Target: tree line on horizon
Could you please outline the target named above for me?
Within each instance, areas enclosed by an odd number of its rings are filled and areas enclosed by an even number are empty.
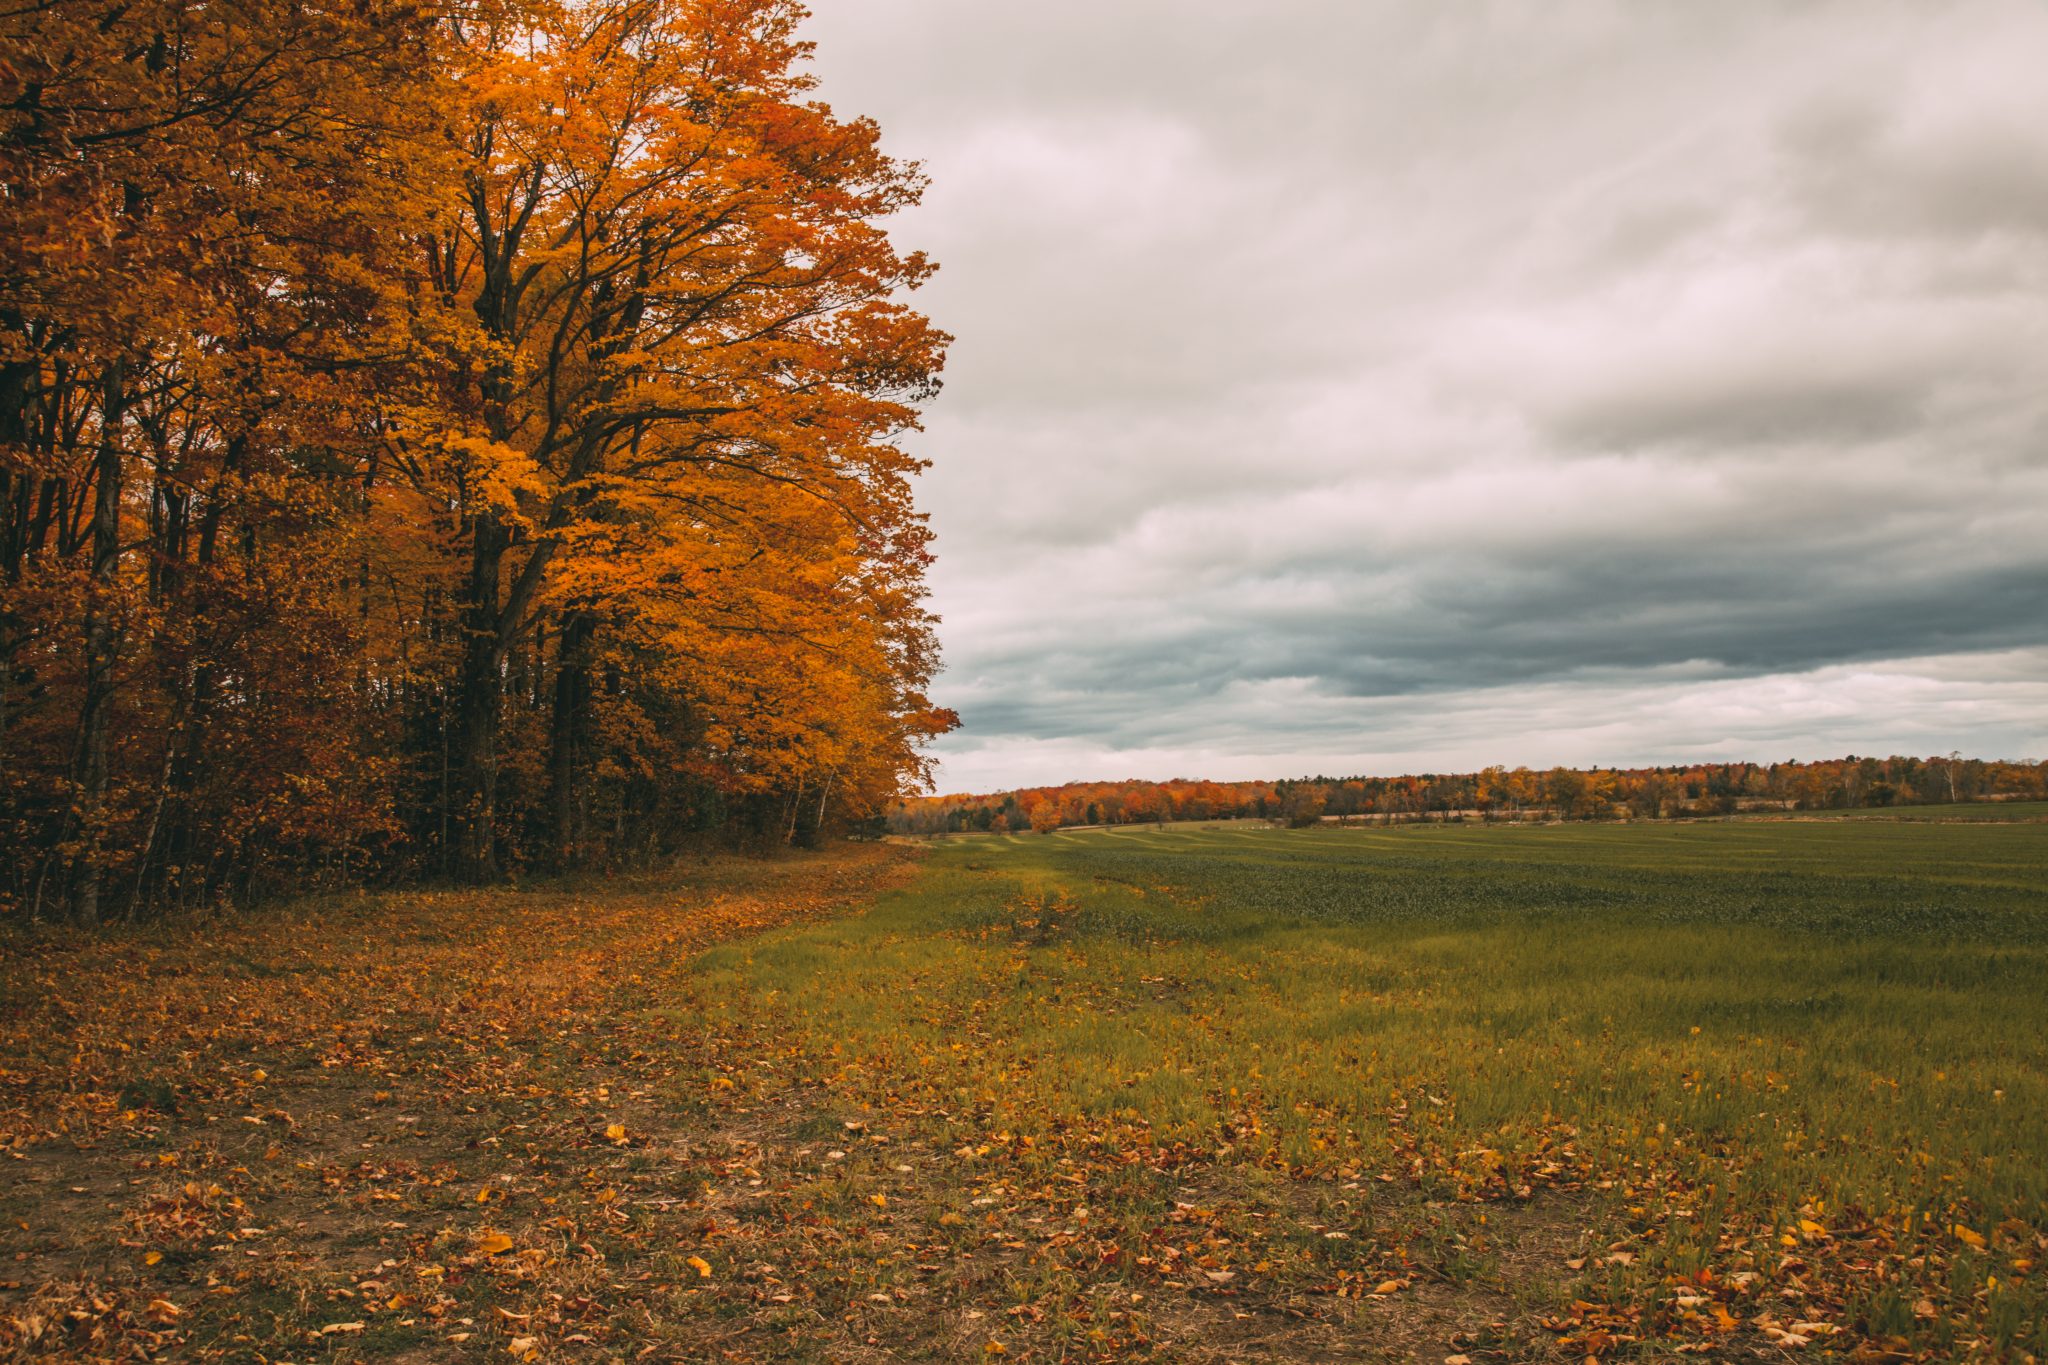
[[[0,15],[0,847],[0,912],[89,923],[375,874],[487,881],[510,869],[637,865],[709,834],[790,841],[879,812],[927,772],[919,745],[956,722],[924,695],[937,658],[924,584],[929,538],[901,440],[936,387],[948,337],[900,301],[934,266],[890,242],[882,220],[919,200],[920,172],[880,151],[877,128],[813,100],[794,0],[139,0],[118,6],[56,0]]]
[[[1065,784],[978,795],[910,797],[891,807],[886,825],[895,834],[920,835],[972,832],[1050,832],[1058,828],[1251,818],[1305,827],[1329,820],[1365,818],[1383,821],[1559,819],[1650,819],[1730,814],[1746,810],[1829,810],[1972,801],[2048,798],[2048,763],[1966,759],[1957,754],[1944,757],[1857,757],[1810,762],[1702,764],[1628,769],[1491,767],[1475,773],[1225,782],[1179,780]]]

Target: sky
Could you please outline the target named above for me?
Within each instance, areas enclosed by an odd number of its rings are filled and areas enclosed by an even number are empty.
[[[915,302],[955,337],[943,391],[911,446],[931,463],[918,492],[937,534],[933,595],[946,662],[933,695],[964,723],[935,747],[941,792],[1128,777],[1213,779],[1961,751],[1982,757],[2048,758],[2048,79],[2048,6],[2032,0],[1514,2],[1480,0],[812,0],[821,99],[879,122],[888,151],[923,163],[931,188],[893,232],[942,264]]]

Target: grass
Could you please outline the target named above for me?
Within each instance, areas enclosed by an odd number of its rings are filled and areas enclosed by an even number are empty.
[[[1798,818],[1876,820],[1880,821],[1997,822],[2048,821],[2048,801],[2001,801],[1802,812]]]
[[[932,851],[867,847],[767,862],[723,861],[640,882],[342,899],[190,932],[116,931],[82,942],[0,938],[0,1251],[0,1359],[889,1361],[1292,1361],[1783,1360],[1789,1352],[1877,1360],[2032,1360],[2048,1349],[2039,1262],[2048,1246],[2048,823],[1758,819],[1667,825],[1274,830],[1246,825],[951,838]]]
[[[1223,1264],[1266,1262],[1269,1276],[1327,1292],[1415,1273],[1468,1281],[1483,1262],[1461,1247],[1418,1251],[1407,1226],[1382,1227],[1360,1279],[1284,1227],[1299,1189],[1391,1184],[1426,1201],[1515,1208],[1562,1200],[1581,1216],[1596,1255],[1557,1255],[1546,1303],[1583,1342],[1862,1343],[1940,1358],[2048,1349],[2048,1302],[2035,1271],[2048,1202],[2048,830],[2036,825],[1737,821],[1667,826],[1278,831],[1137,831],[949,840],[919,881],[862,918],[714,953],[705,961],[702,1004],[736,1026],[762,1027],[831,1078],[843,1102],[917,1114],[949,1144],[1039,1153],[1032,1170],[1136,1160],[1225,1185],[1239,1220],[1283,1224]],[[1132,1204],[1120,1236],[1139,1239],[1163,1206],[1158,1190]]]

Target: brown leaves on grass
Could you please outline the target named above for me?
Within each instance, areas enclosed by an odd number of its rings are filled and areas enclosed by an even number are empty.
[[[180,1339],[177,1326],[183,1310],[163,1298],[141,1306],[124,1301],[122,1296],[87,1281],[54,1281],[38,1287],[22,1303],[0,1313],[0,1359],[146,1359]]]
[[[1926,1341],[1970,1342],[1996,1293],[1977,1266],[2023,1275],[2042,1251],[2027,1224],[1966,1207],[1909,1220],[1809,1199],[1770,1222],[1716,1203],[1668,1133],[1635,1155],[1552,1117],[1476,1135],[1458,1125],[1459,1095],[1439,1084],[1400,1086],[1372,1113],[1280,1102],[1252,1077],[1206,1096],[1214,1132],[1158,1129],[1133,1108],[1066,1106],[1001,1035],[1016,1022],[982,998],[917,1005],[937,1029],[853,1039],[772,992],[733,999],[728,978],[680,970],[696,947],[844,905],[896,876],[902,854],[866,849],[793,864],[708,869],[697,885],[328,904],[313,942],[256,921],[234,929],[227,959],[118,939],[37,964],[38,986],[3,1023],[19,1053],[15,1212],[44,1226],[20,1241],[30,1287],[0,1298],[11,1350],[106,1359],[171,1350],[202,1360],[248,1335],[273,1356],[425,1347],[528,1358],[632,1358],[651,1344],[714,1341],[731,1360],[770,1360],[800,1337],[859,1354],[966,1358],[997,1342],[1012,1360],[1175,1359],[1218,1333],[1262,1331],[1267,1355],[1362,1337],[1481,1360],[1618,1358],[1649,1347],[1703,1354],[1876,1351],[1869,1359],[1930,1359]],[[1859,1319],[1856,1289],[1895,1285],[1912,1337]],[[1152,978],[1044,1006],[1108,1013],[1166,983]],[[1003,934],[976,948],[1004,986],[1024,950]],[[1229,1021],[1191,989],[1176,1026],[1222,1031]],[[1740,1179],[1741,1155],[1721,1153],[1711,1168]],[[78,1191],[31,1209],[22,1196]]]
[[[114,934],[94,942],[0,944],[8,987],[0,1049],[9,1059],[0,1129],[16,1160],[0,1165],[7,1237],[22,1282],[0,1289],[0,1358],[140,1359],[172,1348],[194,1360],[245,1351],[234,1339],[265,1341],[272,1356],[387,1334],[530,1352],[615,1339],[622,1303],[699,1274],[697,1256],[663,1280],[643,1269],[656,1247],[648,1221],[688,1219],[689,1199],[646,1196],[619,1167],[661,1148],[670,1097],[702,1087],[700,1040],[650,1013],[698,949],[807,916],[831,913],[905,873],[904,851],[873,846],[783,862],[712,864],[693,879],[650,879],[544,893],[430,893],[335,900],[217,927],[206,945],[152,933]]]

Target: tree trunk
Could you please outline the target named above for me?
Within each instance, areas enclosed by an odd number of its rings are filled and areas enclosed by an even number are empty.
[[[120,429],[125,415],[125,380],[122,362],[114,361],[106,371],[100,439],[95,462],[96,495],[92,525],[93,552],[85,622],[86,673],[74,772],[78,832],[85,841],[73,864],[72,913],[78,922],[89,924],[99,921],[107,797],[110,783],[110,737],[117,641],[113,610],[120,549],[120,515],[123,469]]]
[[[573,612],[563,623],[558,648],[551,728],[552,838],[556,863],[565,868],[577,864],[585,830],[586,778],[591,737],[592,647],[596,623],[587,613]]]
[[[460,879],[480,884],[497,877],[496,822],[497,743],[502,691],[502,656],[500,606],[501,568],[510,537],[499,518],[484,512],[477,517],[473,537],[471,569],[463,615],[464,644],[456,702],[450,816],[455,832],[453,847],[443,850],[449,872]]]
[[[28,444],[29,414],[36,368],[23,361],[0,365],[0,448],[9,451],[9,462],[0,464],[0,589],[19,583],[25,555],[33,479],[25,462],[17,473],[8,463],[20,459]],[[8,727],[14,704],[12,688],[16,675],[15,657],[21,633],[20,623],[4,597],[0,597],[0,753],[5,753]]]

